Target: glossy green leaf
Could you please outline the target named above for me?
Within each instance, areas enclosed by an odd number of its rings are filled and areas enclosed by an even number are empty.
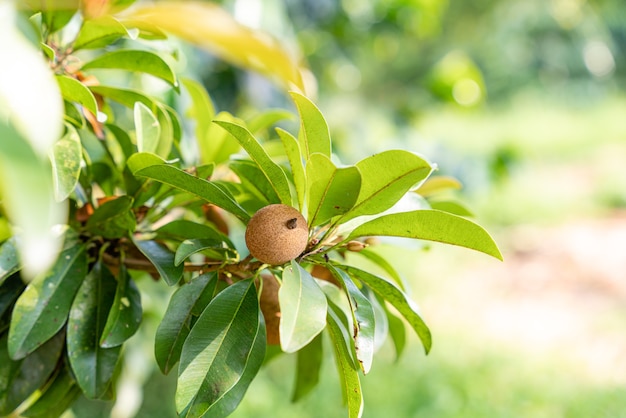
[[[141,295],[135,283],[128,273],[124,265],[121,264],[119,271],[115,296],[103,330],[100,342],[101,347],[107,348],[119,346],[132,336],[138,329],[142,319],[142,314]]]
[[[309,158],[306,165],[306,175],[308,195],[308,219],[309,227],[321,225],[334,217],[348,212],[355,205],[361,185],[361,177],[358,169],[354,167],[336,168],[328,156],[318,153],[313,153]]]
[[[179,361],[183,345],[191,329],[192,315],[197,304],[203,299],[203,295],[209,294],[209,301],[216,291],[217,277],[215,273],[201,275],[190,282],[180,287],[171,297],[166,311],[157,329],[155,339],[155,357],[160,369],[164,374],[168,374]]]
[[[80,389],[76,384],[69,371],[65,367],[57,373],[52,382],[46,385],[45,389],[41,396],[20,415],[29,418],[58,418],[67,410],[80,394]]]
[[[136,240],[132,240],[137,247],[155,267],[161,276],[169,286],[173,286],[179,282],[182,276],[184,268],[184,264],[176,265],[174,261],[175,259],[175,254],[167,248],[155,241],[149,240],[142,241]]]
[[[303,91],[304,87],[299,68],[296,61],[277,40],[264,33],[260,33],[236,22],[229,13],[214,4],[203,2],[165,2],[154,4],[148,4],[136,8],[128,14],[129,18],[148,22],[158,27],[162,30],[206,49],[233,64],[258,71],[280,81],[289,88],[296,88]]]
[[[55,196],[58,201],[62,201],[69,197],[78,182],[81,170],[82,152],[82,148],[79,135],[75,128],[67,124],[67,133],[54,144],[51,158],[53,173],[53,179]]]
[[[431,165],[419,156],[410,152],[401,150],[389,150],[366,158],[358,162],[356,166],[361,174],[361,187],[357,201],[353,208],[341,219],[345,221],[363,215],[377,214],[391,208],[407,192],[416,184],[425,179],[432,170]]]
[[[92,216],[90,216],[86,224],[86,229],[96,235],[99,235],[109,239],[121,238],[133,233],[136,227],[136,218],[132,211],[133,203],[133,199],[128,196],[124,195],[111,200],[108,200],[95,210]]]
[[[351,266],[339,266],[345,271],[364,282],[367,286],[391,304],[408,322],[414,330],[420,339],[427,354],[430,350],[432,345],[432,337],[430,331],[419,313],[419,309],[413,301],[393,283],[381,277]]]
[[[252,348],[246,361],[243,372],[238,382],[220,399],[214,404],[204,416],[208,418],[212,417],[219,418],[228,416],[236,409],[244,397],[249,385],[256,376],[266,357],[266,332],[265,327],[260,326],[254,340]],[[262,322],[263,318],[261,314],[258,319]]]
[[[261,207],[274,203],[279,203],[280,199],[272,185],[259,167],[255,162],[248,160],[235,160],[230,162],[229,166],[237,176],[248,192],[252,193],[259,202]]]
[[[60,332],[36,350],[24,358],[16,361],[10,358],[7,348],[7,335],[0,336],[0,415],[7,416],[41,386],[45,383],[54,370],[61,355],[64,344],[64,333]]]
[[[329,332],[334,350],[342,388],[348,408],[348,418],[361,418],[363,410],[363,397],[358,373],[358,369],[351,360],[351,354],[349,350],[351,337],[347,331],[342,326],[341,321],[337,316],[333,309],[329,309],[327,319]]]
[[[73,44],[74,51],[81,49],[90,49],[99,48],[107,45],[120,38],[128,35],[126,28],[121,23],[111,16],[104,16],[99,18],[84,21],[77,37]]]
[[[291,205],[291,197],[290,190],[287,178],[281,167],[272,160],[262,146],[246,128],[229,122],[221,121],[215,121],[213,122],[225,129],[235,138],[257,164],[279,197],[281,203]]]
[[[322,334],[318,334],[312,341],[297,352],[296,372],[296,376],[292,398],[292,403],[301,399],[313,390],[317,385],[319,381],[320,373],[323,357],[323,343]]]
[[[56,79],[64,99],[70,102],[78,103],[96,116],[98,109],[96,99],[90,90],[86,86],[76,79],[65,75],[57,75]]]
[[[350,306],[351,304],[354,329],[353,337],[355,341],[355,351],[357,359],[364,374],[367,374],[371,368],[374,352],[375,324],[375,319],[372,304],[358,288],[346,272],[331,265],[326,265],[333,275],[342,285],[349,296]]]
[[[502,256],[496,244],[490,235],[480,226],[464,218],[444,212],[435,210],[416,210],[418,211],[405,212],[385,215],[367,222],[354,229],[347,239],[352,239],[364,236],[391,236],[411,238],[445,243],[464,247],[485,253],[501,260]]]
[[[327,300],[325,295],[309,272],[304,269],[296,262],[292,260],[290,265],[283,271],[282,284],[278,293],[281,314],[279,327],[281,348],[284,352],[291,353],[297,351],[305,346],[323,330],[326,325]]]
[[[331,153],[331,142],[329,129],[326,121],[321,112],[313,102],[305,96],[296,92],[289,92],[296,105],[300,116],[301,126],[299,136],[301,149],[306,160],[314,153],[321,153],[330,159]]]
[[[74,246],[63,251],[55,264],[49,272],[34,279],[18,299],[14,307],[9,336],[8,348],[11,358],[20,359],[32,352],[56,334],[66,322],[72,301],[87,272],[87,258],[84,246]]]
[[[105,324],[114,300],[117,284],[115,278],[105,265],[98,261],[84,280],[72,304],[67,327],[67,352],[70,365],[78,384],[87,398],[96,399],[104,395],[111,383],[119,356],[121,347],[104,348],[99,345]]]
[[[249,220],[250,216],[234,199],[231,195],[226,193],[223,188],[217,186],[211,182],[195,177],[174,167],[166,165],[155,165],[135,172],[135,176],[150,178],[195,195],[231,213],[246,223]]]
[[[5,280],[20,269],[17,246],[16,245],[16,239],[12,237],[0,245],[0,287]]]
[[[175,256],[175,264],[178,265],[183,263],[190,256],[199,252],[202,252],[212,259],[221,260],[236,260],[238,257],[238,253],[230,248],[224,246],[221,240],[205,239],[190,239],[182,242],[177,249]]]
[[[434,200],[429,202],[432,209],[450,213],[456,215],[466,217],[473,217],[474,215],[466,206],[456,201],[448,200]]]
[[[256,343],[259,338],[266,339],[255,286],[251,279],[235,283],[217,295],[209,304],[198,319],[186,340],[181,354],[176,399],[176,409],[182,417],[225,417],[224,408],[229,409],[224,399],[237,404],[262,363],[265,351],[265,343]]]
[[[287,131],[277,128],[276,131],[280,138],[289,162],[297,196],[300,211],[303,211],[306,194],[306,177],[301,150],[297,139]]]
[[[157,119],[147,106],[140,102],[136,102],[134,106],[134,118],[136,130],[136,135],[138,152],[144,152],[155,153],[158,146],[161,130],[160,126]]]
[[[178,88],[178,83],[174,72],[167,62],[158,55],[152,52],[143,50],[115,50],[99,56],[83,65],[81,70],[96,69],[118,69],[146,73],[161,79],[165,81],[175,88]]]

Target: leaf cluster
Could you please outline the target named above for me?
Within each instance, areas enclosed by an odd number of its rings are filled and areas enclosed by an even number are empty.
[[[21,154],[26,167],[37,166],[53,186],[55,200],[69,208],[63,235],[63,248],[51,268],[29,280],[22,270],[19,230],[0,244],[0,415],[17,410],[24,416],[59,416],[81,395],[91,399],[114,399],[125,342],[138,331],[143,318],[141,282],[151,277],[173,290],[156,334],[153,354],[162,373],[177,372],[176,410],[184,417],[225,417],[235,410],[268,355],[270,343],[278,343],[279,351],[297,355],[294,401],[306,395],[317,384],[327,337],[336,361],[350,417],[361,417],[363,405],[360,378],[371,369],[375,352],[389,336],[399,356],[406,342],[405,320],[417,334],[427,353],[432,346],[431,334],[395,267],[376,252],[376,237],[399,237],[458,245],[501,258],[497,246],[485,230],[467,218],[458,204],[431,198],[443,190],[457,187],[455,180],[431,176],[435,166],[417,154],[403,150],[386,150],[350,165],[341,164],[334,153],[326,119],[312,101],[300,92],[290,92],[301,124],[297,136],[273,125],[292,114],[274,109],[246,121],[228,113],[216,113],[208,93],[196,80],[179,78],[171,58],[150,47],[150,40],[167,38],[166,31],[193,42],[197,39],[164,20],[165,13],[174,13],[172,21],[196,26],[197,12],[231,26],[236,24],[211,6],[190,3],[178,8],[166,3],[119,16],[109,14],[133,2],[108,1],[104,12],[95,1],[80,2],[81,10],[40,10],[30,17],[64,103],[64,135],[54,143],[45,165],[15,129],[9,138],[27,151]],[[267,265],[250,256],[240,236],[256,210],[276,202],[297,208],[306,218],[310,237],[305,252],[284,265]],[[142,89],[108,84],[99,71],[112,69],[127,74],[140,73],[164,81],[173,95],[184,94],[191,100],[185,116],[181,115],[179,102],[152,96]],[[285,53],[272,43],[260,57],[265,69],[292,86],[299,84],[291,65],[274,61]],[[224,48],[245,43],[255,34],[243,29],[221,42]],[[345,256],[350,252],[377,265],[383,274],[368,272]],[[239,65],[259,70],[259,62],[244,62],[230,50],[224,57]],[[190,139],[198,153],[185,153],[185,138]],[[69,22],[78,22],[78,29],[68,42]],[[39,214],[34,207],[18,204],[25,211]],[[5,201],[15,199],[4,185]],[[271,292],[268,279],[278,284]],[[221,45],[216,35],[210,44]],[[0,146],[3,159],[9,152]]]

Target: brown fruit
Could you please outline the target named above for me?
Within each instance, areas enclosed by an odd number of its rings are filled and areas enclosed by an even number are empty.
[[[275,276],[268,274],[262,274],[263,285],[260,297],[260,307],[265,320],[267,337],[267,343],[271,345],[276,345],[280,344],[280,336],[279,332],[280,318],[280,307],[278,297],[278,293],[280,285]]]
[[[252,256],[264,263],[276,265],[283,264],[295,258],[305,250],[308,242],[308,229],[306,221],[302,215],[293,207],[281,204],[273,204],[262,208],[251,218],[246,229],[245,236],[246,244]]]

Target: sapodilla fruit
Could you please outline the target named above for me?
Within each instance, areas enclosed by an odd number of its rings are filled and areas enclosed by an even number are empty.
[[[280,334],[279,330],[280,326],[280,306],[278,296],[280,285],[275,276],[264,272],[260,277],[263,282],[260,298],[260,308],[264,317],[266,326],[266,333],[267,343],[271,345],[280,345]],[[256,279],[255,284],[259,287],[259,279]]]
[[[299,211],[290,206],[281,204],[272,204],[262,208],[255,213],[250,220],[246,229],[245,236],[246,244],[252,256],[264,263],[275,265],[283,264],[295,258],[305,250],[308,240],[308,229],[306,221]]]

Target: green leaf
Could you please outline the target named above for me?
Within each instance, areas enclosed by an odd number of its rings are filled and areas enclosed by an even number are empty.
[[[449,200],[436,200],[432,201],[429,201],[430,206],[432,209],[447,212],[456,215],[466,217],[473,217],[474,215],[466,206],[458,202]]]
[[[8,347],[11,358],[20,359],[32,352],[56,334],[66,322],[72,301],[81,283],[87,272],[87,258],[84,246],[80,245],[69,248],[62,252],[52,269],[44,275],[40,275],[32,281],[18,299],[14,308],[9,333]]]
[[[128,273],[123,263],[120,267],[119,272],[114,300],[103,330],[100,342],[100,346],[106,348],[114,347],[120,345],[132,336],[138,329],[142,319],[142,314],[141,295],[136,285]]]
[[[300,146],[306,159],[310,158],[313,153],[321,153],[330,159],[331,153],[331,142],[329,128],[320,110],[305,96],[296,92],[289,92],[295,103],[300,115],[301,127],[299,136],[300,140]]]
[[[176,406],[180,416],[191,417],[224,417],[231,404],[238,404],[252,379],[260,367],[265,353],[265,334],[255,286],[251,279],[235,283],[217,295],[208,305],[196,322],[185,342],[181,355],[176,396]],[[263,343],[257,342],[262,337]]]
[[[399,286],[401,290],[405,291],[406,289],[405,281],[404,280],[393,266],[385,258],[373,251],[367,248],[353,254],[364,257],[383,269],[386,274]]]
[[[5,280],[20,269],[20,266],[18,257],[18,253],[16,245],[16,239],[12,237],[0,245],[0,287],[4,282]]]
[[[162,245],[152,240],[141,241],[137,240],[132,240],[137,247],[155,267],[161,276],[169,286],[172,286],[179,282],[182,276],[184,268],[184,264],[176,265],[174,261],[175,257],[174,253]]]
[[[80,394],[80,389],[75,382],[67,368],[63,368],[54,377],[52,382],[46,386],[42,395],[25,411],[21,413],[21,416],[29,418],[58,418],[67,410]]]
[[[392,207],[410,188],[427,177],[432,170],[431,164],[411,152],[400,150],[390,150],[366,158],[358,162],[356,166],[361,174],[361,187],[357,201],[353,208],[341,218],[343,222],[358,216],[380,213]]]
[[[312,341],[297,352],[296,377],[292,399],[292,403],[301,399],[313,390],[317,385],[319,381],[319,376],[323,358],[323,343],[322,334],[318,334]]]
[[[164,80],[177,90],[178,88],[178,83],[174,72],[167,62],[158,55],[150,51],[138,50],[116,50],[104,54],[88,62],[82,66],[81,70],[95,69],[118,69],[130,71],[143,72]]]
[[[157,111],[156,113],[158,125],[160,128],[158,140],[158,144],[154,153],[166,159],[172,153],[172,145],[174,144],[175,134],[175,129],[174,125],[178,123],[175,116],[174,112],[171,113],[163,104],[157,102]],[[180,139],[180,134],[177,138]]]
[[[140,102],[149,108],[151,111],[156,113],[158,108],[154,100],[140,92],[130,89],[125,89],[107,86],[98,85],[94,86],[90,86],[89,88],[92,92],[109,98],[129,108],[134,108],[136,102]]]
[[[279,329],[281,347],[284,352],[291,353],[297,351],[309,343],[323,330],[326,325],[327,300],[325,295],[309,272],[304,269],[296,262],[292,260],[290,265],[283,271],[282,284],[278,293],[281,313]]]
[[[57,75],[56,79],[64,99],[70,102],[78,103],[95,115],[97,115],[98,109],[96,99],[90,90],[82,83],[74,78],[63,75]]]
[[[230,162],[229,166],[240,180],[242,185],[250,192],[252,193],[259,202],[261,207],[280,202],[280,199],[273,187],[259,167],[255,162],[248,160],[234,160]]]
[[[369,287],[392,305],[408,322],[414,330],[420,339],[427,354],[430,350],[432,345],[432,337],[430,331],[418,312],[419,310],[414,302],[409,298],[393,283],[381,277],[351,266],[338,266],[355,277],[361,280]]]
[[[354,229],[347,239],[352,239],[364,236],[393,236],[427,240],[445,243],[464,247],[485,253],[501,260],[502,256],[496,244],[490,235],[480,226],[464,218],[444,212],[435,210],[418,210],[409,212],[396,213],[379,217],[363,224]]]
[[[240,144],[257,164],[271,185],[283,204],[290,205],[292,200],[289,186],[287,178],[281,167],[272,160],[262,146],[246,128],[229,122],[215,120],[215,123],[223,128],[231,134]]]
[[[26,286],[23,282],[18,274],[14,274],[9,276],[5,282],[0,285],[0,318],[10,309],[13,304],[24,290]]]
[[[355,351],[357,359],[364,374],[367,374],[371,368],[374,352],[375,320],[373,308],[371,303],[357,287],[346,272],[331,265],[325,266],[330,270],[333,275],[342,285],[349,296],[352,317],[355,330],[354,329],[353,337],[355,341]]]
[[[135,29],[139,31],[138,37],[149,40],[162,40],[167,39],[167,35],[156,26],[149,23],[149,22],[130,19],[124,19],[121,21],[127,29]]]
[[[73,50],[99,48],[110,44],[114,41],[120,38],[128,35],[126,28],[117,20],[110,16],[104,16],[99,18],[84,21],[77,37],[73,45]]]
[[[61,355],[64,343],[64,333],[62,331],[26,357],[17,361],[12,360],[7,349],[7,335],[0,336],[0,415],[7,416],[41,386],[45,383],[54,370]]]
[[[182,242],[177,249],[175,256],[175,264],[178,265],[183,263],[187,258],[196,253],[201,252],[205,253],[209,258],[219,260],[237,260],[238,256],[238,253],[232,249],[224,246],[222,240],[204,239],[190,239]]]
[[[134,118],[136,130],[136,135],[138,152],[144,152],[155,153],[158,146],[160,134],[160,126],[156,118],[147,106],[140,102],[136,102],[134,106]]]
[[[289,120],[293,119],[292,113],[283,109],[269,109],[258,114],[246,122],[246,125],[251,133],[255,134],[269,128],[273,125],[282,120]]]
[[[210,239],[225,242],[230,248],[234,248],[234,245],[229,238],[210,225],[198,223],[187,220],[175,220],[163,226],[156,230],[157,238],[171,239],[174,238],[179,240],[192,239]]]
[[[110,348],[104,348],[100,346],[101,336],[114,299],[117,285],[114,276],[102,262],[98,261],[84,280],[72,304],[67,329],[67,351],[70,364],[78,384],[87,398],[94,399],[104,396],[111,383],[120,352],[121,346]]]
[[[57,201],[62,201],[68,198],[76,186],[80,175],[82,156],[82,148],[79,135],[75,128],[70,125],[66,125],[67,129],[67,133],[54,144],[51,158],[53,173],[54,190]]]
[[[78,0],[70,0],[65,2],[66,7],[56,10],[55,11],[54,7],[42,10],[42,21],[46,26],[49,33],[54,33],[66,26],[70,21],[76,12],[78,7]]]
[[[389,332],[394,345],[395,350],[396,354],[396,362],[400,358],[406,346],[406,330],[404,322],[390,311],[383,303],[382,305],[385,311],[389,327]]]
[[[342,326],[341,321],[337,316],[333,309],[329,309],[327,319],[329,332],[334,350],[343,391],[348,407],[348,414],[349,418],[361,418],[363,410],[363,400],[360,382],[358,374],[358,370],[351,360],[350,345],[350,335]]]
[[[208,136],[212,122],[215,116],[215,109],[210,97],[204,88],[201,84],[193,80],[185,78],[182,83],[189,94],[191,99],[191,105],[186,114],[196,122],[195,130],[195,134],[200,153],[200,162],[207,163],[214,161],[212,149],[214,149],[215,145]],[[222,161],[215,161],[217,163]]]
[[[136,176],[149,178],[185,191],[195,195],[233,214],[245,223],[250,219],[250,215],[237,203],[231,195],[226,193],[223,189],[208,181],[196,177],[172,166],[163,164],[156,164],[132,172]],[[131,169],[137,160],[145,158],[142,155],[136,154],[129,159],[128,164]]]
[[[238,382],[219,400],[210,408],[205,417],[225,417],[233,413],[242,400],[250,384],[256,376],[266,357],[266,330],[262,325],[258,330],[252,348],[245,364],[243,372]],[[258,319],[262,322],[263,318],[261,314]]]
[[[111,200],[108,200],[95,210],[92,216],[90,216],[86,224],[86,229],[96,235],[104,236],[104,238],[111,239],[121,238],[127,236],[135,230],[136,226],[136,218],[132,211],[133,199],[128,196],[124,195]]]
[[[208,294],[210,300],[216,291],[217,277],[215,273],[201,275],[190,282],[180,287],[171,297],[166,311],[157,329],[155,339],[155,357],[162,372],[167,375],[179,361],[183,345],[191,329],[192,315],[196,306],[203,299],[203,295]]]
[[[354,205],[358,197],[361,184],[361,177],[358,169],[354,167],[337,168],[327,156],[319,153],[315,153],[309,156],[306,166],[306,175],[308,195],[308,219],[309,227],[320,225],[334,217],[348,212]]]
[[[288,132],[279,128],[275,129],[283,144],[290,165],[298,201],[300,211],[303,211],[306,194],[306,179],[305,170],[303,164],[303,159],[298,141],[297,139]]]
[[[429,178],[416,189],[412,190],[424,197],[428,197],[441,192],[449,190],[457,190],[462,188],[462,184],[455,178],[447,176],[434,176]]]

